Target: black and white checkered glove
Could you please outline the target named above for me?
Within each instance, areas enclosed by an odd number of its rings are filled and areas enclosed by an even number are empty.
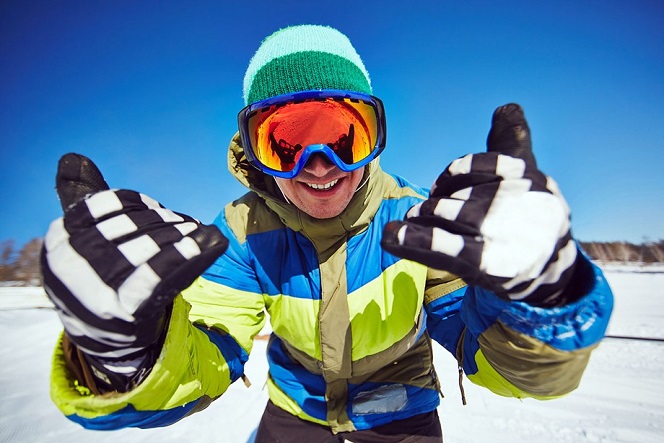
[[[216,226],[207,226],[188,216],[168,210],[148,196],[129,190],[110,190],[103,177],[92,161],[78,154],[67,154],[61,158],[56,179],[56,187],[65,215],[52,223],[45,237],[41,260],[41,267],[45,290],[55,305],[69,339],[105,373],[113,380],[113,374],[132,374],[139,367],[147,348],[157,341],[165,326],[168,307],[179,292],[187,287],[225,251],[228,242]]]
[[[542,306],[552,306],[567,303],[565,290],[574,272],[578,250],[570,232],[570,214],[568,206],[553,179],[544,175],[537,167],[532,153],[529,129],[521,108],[514,103],[495,110],[487,143],[489,152],[468,155],[452,162],[436,181],[427,200],[410,209],[404,221],[392,221],[385,227],[382,245],[389,252],[398,256],[420,262],[430,267],[449,271],[461,277],[469,284],[485,288],[506,299],[523,301]]]

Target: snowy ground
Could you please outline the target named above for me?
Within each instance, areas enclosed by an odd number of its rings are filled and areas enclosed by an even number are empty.
[[[579,388],[567,397],[550,402],[522,401],[498,397],[465,381],[468,406],[462,406],[457,381],[456,362],[439,347],[436,357],[438,370],[446,397],[439,408],[446,443],[481,442],[504,443],[535,442],[632,442],[637,443],[664,442],[664,342],[606,338],[595,352]],[[167,428],[152,430],[129,429],[111,432],[87,431],[62,417],[49,398],[48,375],[53,343],[61,327],[57,318],[38,288],[0,288],[0,442],[60,442],[64,441],[107,442],[172,442],[193,441],[249,443],[268,397],[264,387],[266,376],[265,341],[257,341],[246,370],[252,384],[249,389],[239,382],[206,410]],[[606,273],[616,296],[615,310],[609,329],[609,335],[664,338],[664,268],[606,267]]]

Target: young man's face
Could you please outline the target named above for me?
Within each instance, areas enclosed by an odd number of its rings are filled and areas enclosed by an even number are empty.
[[[364,166],[349,173],[342,171],[326,159],[322,154],[312,156],[307,164],[297,176],[291,179],[275,178],[280,188],[288,200],[305,213],[314,218],[323,219],[335,217],[342,213],[348,205],[361,181],[364,173]]]

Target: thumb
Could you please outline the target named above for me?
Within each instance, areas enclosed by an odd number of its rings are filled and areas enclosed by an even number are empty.
[[[487,152],[497,152],[526,160],[536,164],[535,158],[532,149],[530,130],[523,111],[520,105],[514,103],[510,103],[496,109],[492,117],[492,124],[487,139]]]
[[[88,158],[82,155],[73,153],[69,153],[62,156],[59,161],[56,177],[56,188],[61,204],[63,211],[65,211],[88,196],[97,192],[110,189],[96,165]]]

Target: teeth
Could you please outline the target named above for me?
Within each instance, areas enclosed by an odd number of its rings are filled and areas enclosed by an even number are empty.
[[[336,185],[339,180],[338,179],[331,182],[324,184],[317,184],[307,183],[308,186],[314,189],[321,190],[326,190],[331,188]]]

